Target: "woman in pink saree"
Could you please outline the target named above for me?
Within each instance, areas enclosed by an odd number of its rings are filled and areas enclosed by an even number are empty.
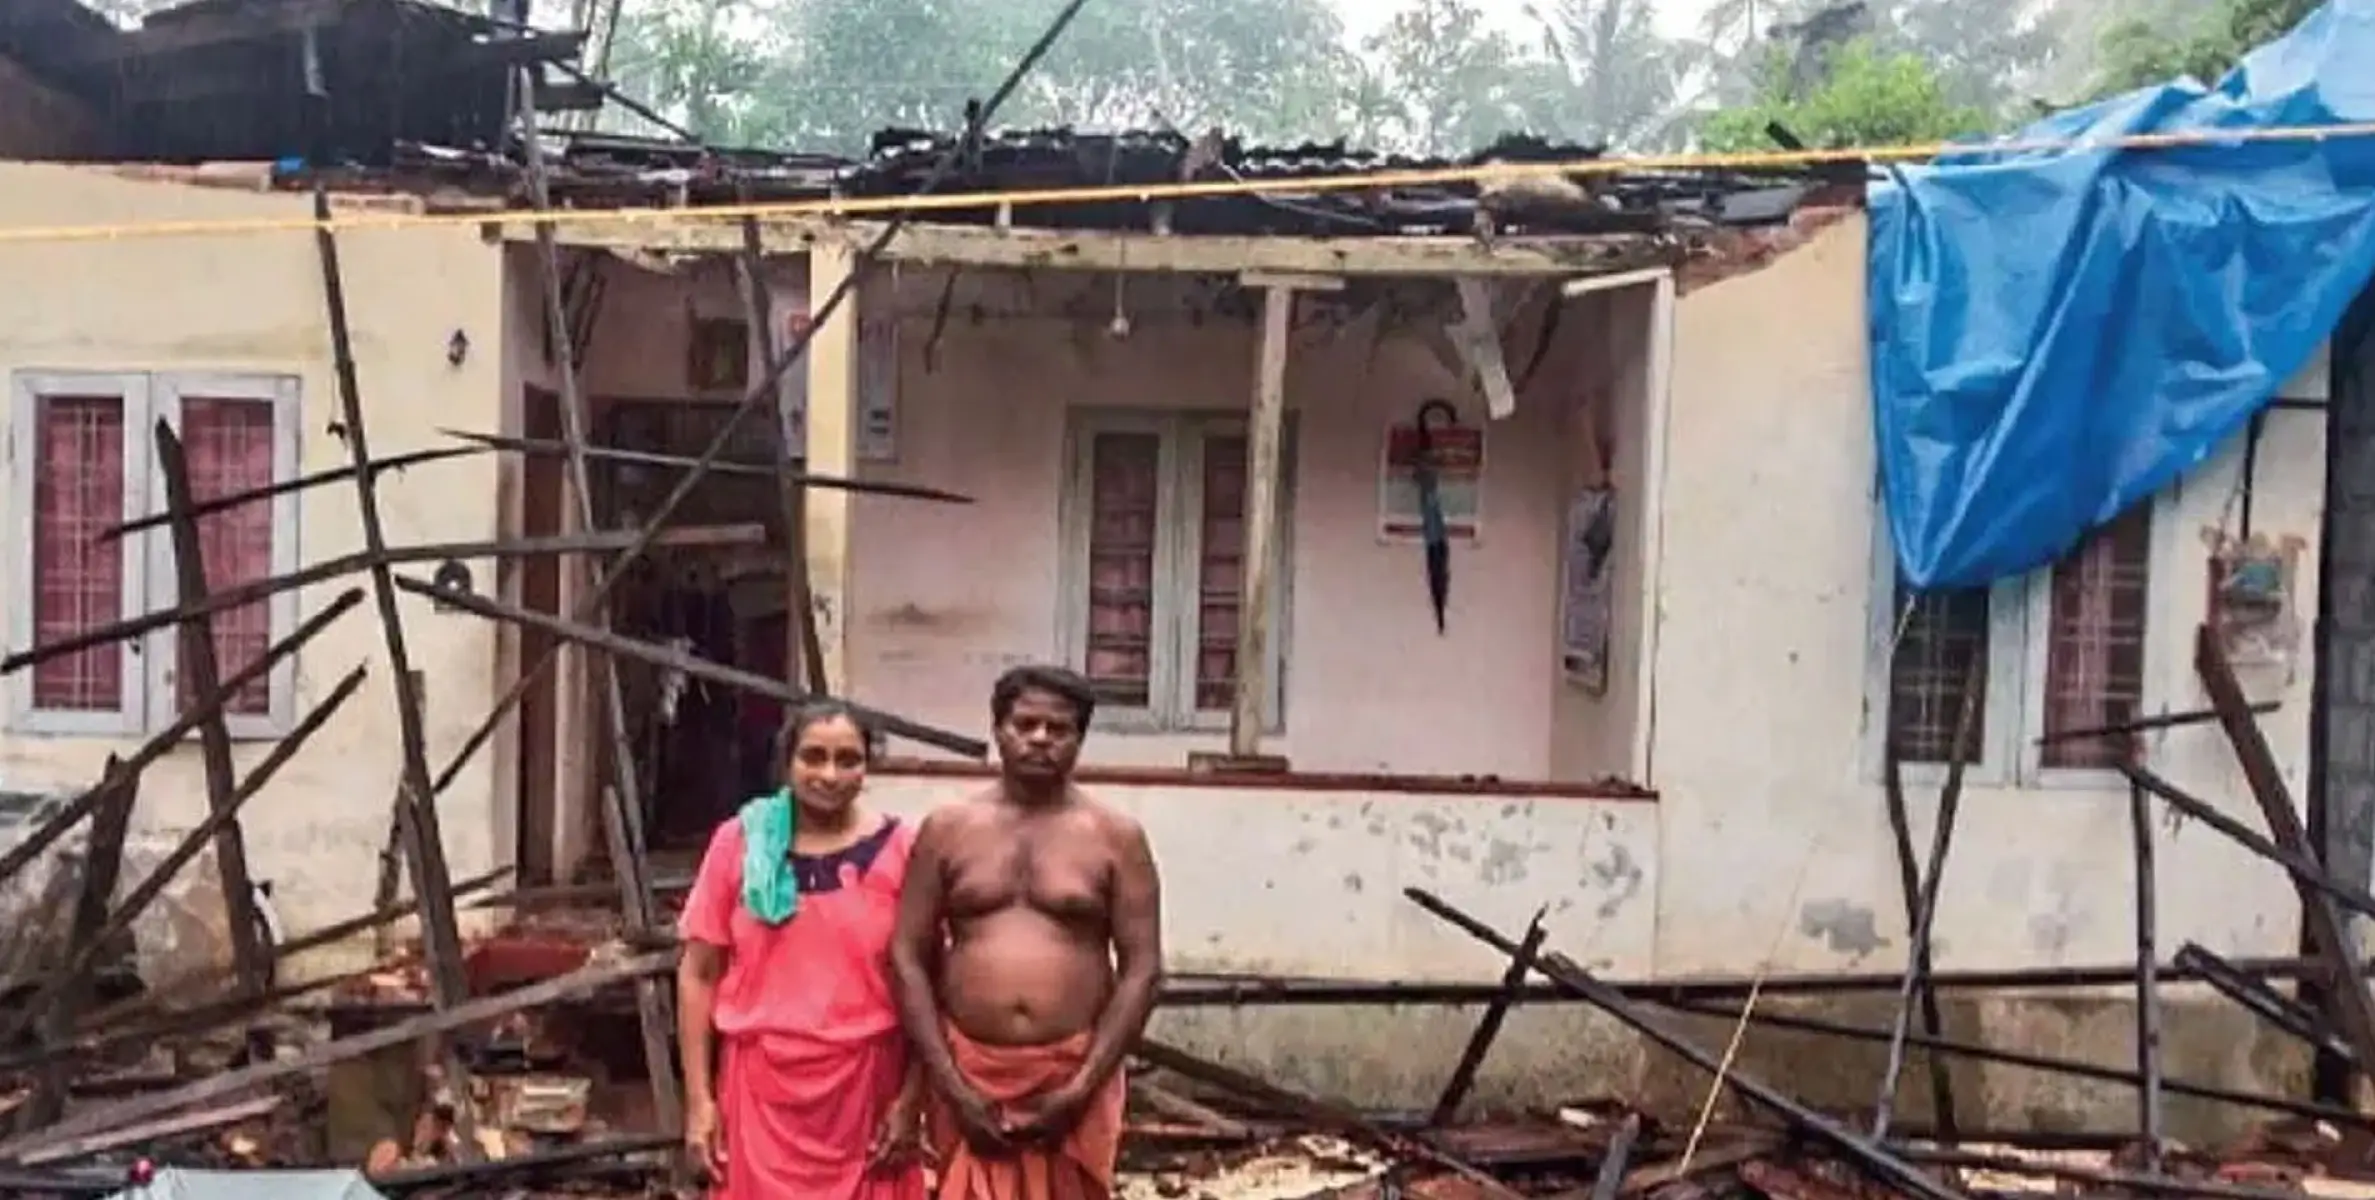
[[[796,710],[778,741],[784,789],[750,801],[715,832],[699,868],[680,921],[679,1022],[685,1081],[687,1150],[709,1177],[714,1200],[925,1200],[926,1185],[919,1155],[921,1085],[901,1034],[887,972],[888,948],[912,840],[912,827],[860,803],[870,751],[866,733],[848,708],[827,702]]]

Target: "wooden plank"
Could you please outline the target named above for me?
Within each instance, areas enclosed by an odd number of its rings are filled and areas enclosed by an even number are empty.
[[[439,600],[457,610],[551,632],[557,638],[684,673],[688,676],[794,703],[808,698],[803,690],[780,680],[723,665],[677,649],[643,641],[475,595],[448,593],[425,581],[398,577],[397,588]],[[981,740],[942,730],[854,703],[850,706],[869,727],[889,736],[901,737],[976,760],[987,757],[988,747]]]
[[[1251,409],[1248,419],[1239,611],[1229,742],[1231,756],[1243,758],[1259,755],[1266,718],[1266,705],[1272,681],[1268,654],[1276,588],[1279,502],[1282,485],[1286,372],[1296,291],[1287,285],[1264,288],[1263,321]]]
[[[120,775],[133,778],[180,743],[209,713],[220,711],[232,694],[252,680],[265,677],[276,665],[361,601],[360,589],[346,592],[223,684],[221,688],[143,744],[122,764]],[[75,825],[95,811],[117,780],[107,779],[78,796],[0,856],[0,883],[6,882]]]
[[[2205,624],[2197,629],[2195,663],[2209,700],[2231,744],[2253,796],[2264,813],[2276,846],[2297,862],[2319,861],[2276,757],[2256,719],[2251,716],[2249,701],[2214,630]],[[2350,931],[2332,895],[2295,874],[2293,878],[2309,940],[2327,969],[2327,987],[2339,1031],[2350,1041],[2357,1054],[2361,1075],[2375,1068],[2375,999],[2357,966],[2358,956]]]
[[[269,947],[262,944],[256,922],[248,918],[255,899],[243,834],[235,819],[215,821],[214,846],[237,982],[244,992],[260,993],[269,987]],[[209,592],[196,516],[190,515],[195,502],[183,445],[169,424],[160,418],[154,432],[157,461],[170,512],[168,526],[174,554],[178,603],[202,602]],[[236,778],[226,714],[219,706],[198,727],[209,812],[221,818],[235,807]],[[212,615],[200,612],[182,621],[176,635],[178,666],[189,694],[206,697],[220,691],[220,670],[212,634]]]
[[[855,477],[858,416],[859,311],[864,290],[853,285],[847,301],[815,328],[807,352],[805,456],[807,469],[824,475]],[[847,632],[851,539],[849,496],[845,491],[808,493],[804,507],[805,556],[825,692],[845,696],[850,689]],[[843,245],[820,245],[809,257],[809,297],[828,295],[854,278],[859,266],[856,254]]]
[[[642,802],[634,744],[614,659],[605,656],[595,665],[612,770],[610,785],[599,789],[601,816],[626,930],[631,940],[644,941],[656,922],[641,826]],[[588,454],[592,420],[580,379],[558,249],[549,222],[540,222],[536,242],[549,335],[555,350],[568,476],[580,526],[592,530],[598,523],[592,500],[594,486]],[[638,1021],[656,1118],[665,1129],[680,1128],[684,1116],[672,1049],[674,1018],[670,995],[652,978],[639,978],[636,983]],[[549,176],[539,136],[525,138],[531,206],[542,212],[550,208]],[[533,95],[537,72],[523,67],[517,91],[525,129],[538,127]],[[585,595],[599,594],[585,559],[570,562]],[[593,614],[607,627],[611,620],[606,601]]]
[[[84,861],[82,884],[65,946],[69,955],[88,955],[104,943],[101,934],[121,871],[123,850],[138,792],[138,777],[123,773],[121,760],[110,754],[101,779],[107,795],[96,814]],[[62,1001],[39,1011],[40,1043],[45,1051],[55,1053],[72,1043],[75,1020],[89,996],[88,975],[71,969],[61,977]],[[63,1054],[43,1066],[21,1128],[40,1128],[64,1117],[72,1063]]]
[[[451,1010],[468,1000],[460,938],[426,753],[426,737],[421,705],[404,683],[413,672],[378,500],[377,476],[368,469],[371,458],[336,235],[328,224],[331,214],[327,190],[317,182],[314,193],[316,247],[323,288],[344,440],[357,473],[354,481],[372,591],[376,601],[397,709],[402,773],[397,811],[405,826],[407,862],[414,894],[419,901],[424,954],[437,1009]],[[480,1156],[472,1105],[463,1102],[454,1108],[460,1153],[471,1161]],[[467,1066],[450,1044],[440,1048],[447,1083],[458,1097],[472,1092]]]
[[[1473,276],[1558,278],[1637,270],[1670,264],[1677,252],[1653,236],[1633,234],[1496,239],[1490,242],[1462,237],[1305,238],[1159,234],[1142,232],[1024,229],[915,222],[882,249],[881,261],[962,266],[1112,272],[1438,277]],[[647,219],[562,221],[555,233],[563,244],[684,254],[731,254],[739,251],[740,235],[731,223],[692,215],[653,214]],[[843,251],[878,234],[884,223],[787,216],[759,221],[764,250],[769,255],[806,254],[818,249]],[[528,240],[526,230],[499,224],[502,238]]]
[[[385,1049],[444,1034],[673,969],[678,953],[671,949],[580,971],[314,1046],[303,1053],[217,1074],[173,1089],[134,1097],[69,1118],[36,1134],[16,1137],[0,1145],[0,1162],[22,1162],[72,1140],[195,1107]]]

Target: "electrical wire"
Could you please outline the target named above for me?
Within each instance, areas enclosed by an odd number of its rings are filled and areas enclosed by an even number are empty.
[[[1548,162],[1499,163],[1301,176],[836,198],[660,208],[566,209],[447,213],[349,213],[323,221],[308,217],[130,222],[0,228],[0,245],[299,232],[359,232],[434,227],[506,227],[558,221],[575,227],[884,216],[1004,208],[1416,188],[1583,176],[1728,170],[1763,171],[1819,166],[1920,161],[1952,155],[2039,155],[2073,152],[2232,148],[2255,143],[2317,143],[2375,136],[2375,122],[2066,139],[2013,140],[1979,143],[1930,143],[1756,152],[1600,157]]]

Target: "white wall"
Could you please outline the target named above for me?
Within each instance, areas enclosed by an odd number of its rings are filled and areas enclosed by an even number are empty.
[[[295,232],[0,245],[0,378],[21,370],[157,371],[206,370],[297,375],[302,385],[301,473],[344,465],[349,451],[329,430],[338,408],[320,269],[311,235]],[[436,427],[494,428],[502,357],[500,254],[466,227],[346,234],[341,246],[361,384],[375,456],[443,444]],[[365,602],[297,655],[297,713],[304,713],[356,664],[370,664],[368,683],[243,811],[253,874],[275,884],[278,907],[293,933],[368,911],[400,765],[391,676],[375,611]],[[309,217],[309,199],[127,179],[96,170],[0,163],[0,227]],[[428,736],[433,767],[441,765],[482,715],[493,688],[493,629],[483,621],[401,598],[413,663],[429,683]],[[498,532],[496,460],[483,456],[436,463],[381,477],[382,510],[392,545],[494,538]],[[0,734],[0,780],[16,791],[77,791],[97,779],[105,755],[129,752],[142,738],[69,738]],[[491,761],[482,755],[440,801],[447,854],[456,879],[483,872],[510,854],[490,793]],[[167,843],[207,812],[200,757],[194,740],[157,763],[142,780],[135,838]],[[300,505],[301,555],[308,563],[361,549],[360,519],[350,485],[308,491]],[[300,615],[315,613],[360,578],[304,589]],[[474,347],[459,367],[447,363],[447,344],[460,330]],[[244,772],[271,743],[242,743],[235,755]],[[468,564],[482,588],[494,581],[489,563]]]
[[[1764,269],[1684,296],[1677,318],[1656,689],[1655,779],[1663,825],[1658,960],[1660,973],[1748,969],[1778,945],[1780,964],[1792,969],[1894,969],[1906,952],[1897,870],[1868,736],[1880,710],[1868,704],[1877,505],[1865,338],[1863,222],[1857,218]],[[1934,932],[1939,965],[1948,968],[2108,964],[2132,957],[2130,838],[2125,785],[2070,787],[1967,786]],[[2188,938],[2223,954],[2291,954],[2297,938],[2297,905],[2284,875],[2196,823],[2159,829],[2160,938],[2171,949]],[[2154,562],[2146,712],[2194,710],[2206,705],[2192,674],[2191,645],[2206,604],[2204,530],[2219,527],[2237,487],[2239,442],[2200,468],[2165,499]],[[2254,531],[2317,540],[2322,481],[2322,414],[2273,412],[2261,449],[2253,509]],[[2264,825],[2215,725],[2150,735],[2149,766],[2255,827]],[[2297,798],[2305,789],[2310,674],[2305,652],[2289,676],[2247,675],[2253,698],[2284,704],[2263,722]],[[1908,783],[1916,844],[1927,851],[1937,787]],[[2298,595],[2316,596],[2314,553],[2302,556]]]

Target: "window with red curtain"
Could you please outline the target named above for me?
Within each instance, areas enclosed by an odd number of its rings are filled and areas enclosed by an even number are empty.
[[[1985,666],[1991,646],[1991,598],[1986,588],[1909,594],[1898,589],[1899,633],[1895,626],[1888,632],[1897,639],[1890,665],[1888,707],[1890,735],[1901,763],[1945,764],[1951,760],[1961,721],[1969,673],[1976,662],[1982,673],[1965,763],[1975,763],[1983,759],[1987,736]]]
[[[127,479],[123,455],[126,411],[121,397],[48,395],[36,400],[31,591],[35,643],[47,643],[124,619],[123,596],[126,542],[100,540],[99,532],[122,522]],[[42,662],[32,669],[32,697],[37,710],[108,712],[124,710],[124,643],[110,643]]]
[[[1084,672],[1104,702],[1127,708],[1150,707],[1154,652],[1154,608],[1162,454],[1159,434],[1107,432],[1093,435],[1090,448],[1088,611]]]
[[[2146,631],[2150,582],[2151,507],[2142,505],[2097,531],[2053,568],[2050,581],[2046,678],[2043,691],[2043,766],[2055,768],[2111,767],[2129,759],[2137,748],[2133,735],[2052,740],[2053,735],[2122,724],[2139,716],[2144,688]]]
[[[1236,642],[1242,610],[1246,438],[1236,435],[1206,435],[1202,440],[1202,479],[1198,550],[1195,704],[1200,711],[1229,710],[1235,696]]]
[[[274,477],[275,406],[268,400],[182,397],[180,435],[196,502],[270,486]],[[201,556],[210,593],[271,577],[274,530],[272,503],[251,503],[207,515],[198,521]],[[227,677],[249,666],[268,649],[272,636],[269,600],[214,613],[211,627],[220,676]],[[270,676],[252,682],[234,697],[227,711],[254,716],[270,712]],[[195,698],[186,674],[180,674],[177,701],[186,709]]]

